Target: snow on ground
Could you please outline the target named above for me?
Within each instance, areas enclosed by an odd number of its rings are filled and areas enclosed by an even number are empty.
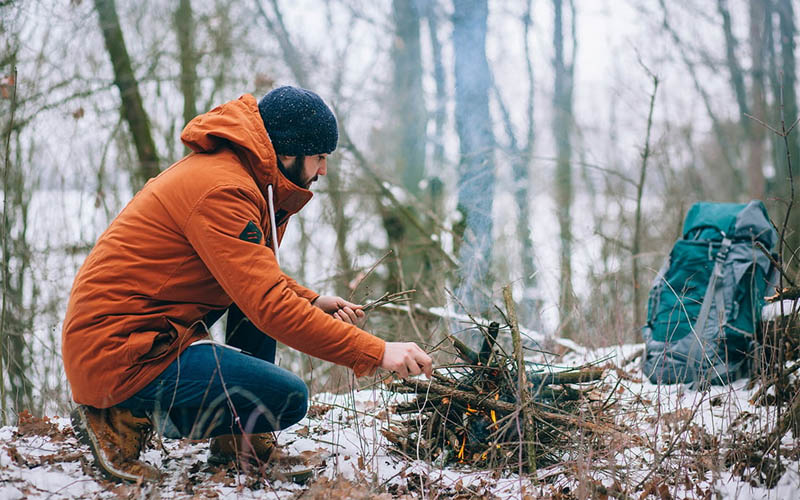
[[[260,470],[241,471],[207,465],[207,442],[163,439],[163,450],[149,449],[143,457],[166,474],[163,482],[153,485],[119,485],[105,480],[93,469],[90,450],[76,441],[67,418],[26,419],[17,426],[0,428],[0,499],[123,498],[407,498],[521,498],[526,495],[565,498],[603,497],[602,486],[618,497],[627,498],[739,498],[778,499],[795,498],[800,486],[799,442],[789,434],[783,441],[783,474],[771,490],[764,485],[763,477],[751,470],[727,466],[723,457],[726,450],[738,444],[729,437],[762,432],[776,417],[774,407],[757,407],[748,402],[759,386],[748,388],[747,380],[698,392],[681,385],[659,387],[641,379],[639,367],[642,345],[628,345],[568,355],[558,363],[565,366],[597,361],[608,369],[600,393],[613,409],[615,428],[609,430],[608,448],[580,461],[565,462],[540,469],[538,485],[510,470],[476,471],[457,466],[445,467],[395,454],[381,432],[394,417],[390,405],[409,395],[395,395],[374,387],[343,394],[320,394],[314,397],[309,414],[301,423],[277,435],[282,451],[277,459]],[[291,481],[292,472],[310,468],[314,474],[303,484]]]

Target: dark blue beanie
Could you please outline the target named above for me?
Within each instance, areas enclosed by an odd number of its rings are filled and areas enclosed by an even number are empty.
[[[305,89],[289,86],[282,86],[271,91],[261,98],[258,104],[259,111],[275,151],[278,155],[295,156],[309,156],[333,152],[337,148],[338,136],[337,121],[330,109],[316,93]]]

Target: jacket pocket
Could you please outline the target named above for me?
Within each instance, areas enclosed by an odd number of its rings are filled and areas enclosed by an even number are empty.
[[[127,349],[128,359],[131,364],[137,364],[151,362],[162,358],[172,351],[178,337],[178,332],[173,323],[165,318],[164,321],[165,325],[164,330],[158,331],[144,331],[132,332],[129,337],[127,343]]]

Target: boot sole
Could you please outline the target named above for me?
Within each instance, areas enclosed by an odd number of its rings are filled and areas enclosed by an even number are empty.
[[[73,429],[80,442],[89,447],[95,460],[95,464],[100,471],[106,478],[115,482],[122,482],[122,481],[135,483],[141,481],[153,481],[145,477],[127,473],[113,466],[100,449],[99,444],[96,440],[94,433],[90,432],[88,422],[82,408],[79,406],[72,411],[70,416]]]

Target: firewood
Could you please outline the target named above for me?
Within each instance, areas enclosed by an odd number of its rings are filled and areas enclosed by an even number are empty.
[[[392,440],[399,454],[433,460],[438,466],[456,462],[484,468],[518,467],[534,474],[538,467],[562,462],[568,451],[577,449],[577,443],[597,443],[599,436],[626,436],[613,425],[613,416],[607,413],[613,394],[603,403],[590,395],[606,372],[595,364],[557,372],[546,366],[534,369],[525,361],[519,331],[515,324],[514,305],[507,290],[505,319],[515,347],[511,354],[495,346],[496,337],[501,328],[498,322],[489,322],[488,327],[476,324],[484,337],[481,349],[477,352],[455,337],[449,337],[460,361],[438,367],[430,380],[397,380],[386,385],[388,389],[397,393],[416,394],[416,398],[396,405],[393,410],[399,415],[406,415],[404,435]]]
[[[534,386],[547,385],[573,384],[590,382],[602,379],[605,370],[602,368],[590,368],[577,371],[569,371],[544,373],[528,372],[528,378],[529,384]]]

